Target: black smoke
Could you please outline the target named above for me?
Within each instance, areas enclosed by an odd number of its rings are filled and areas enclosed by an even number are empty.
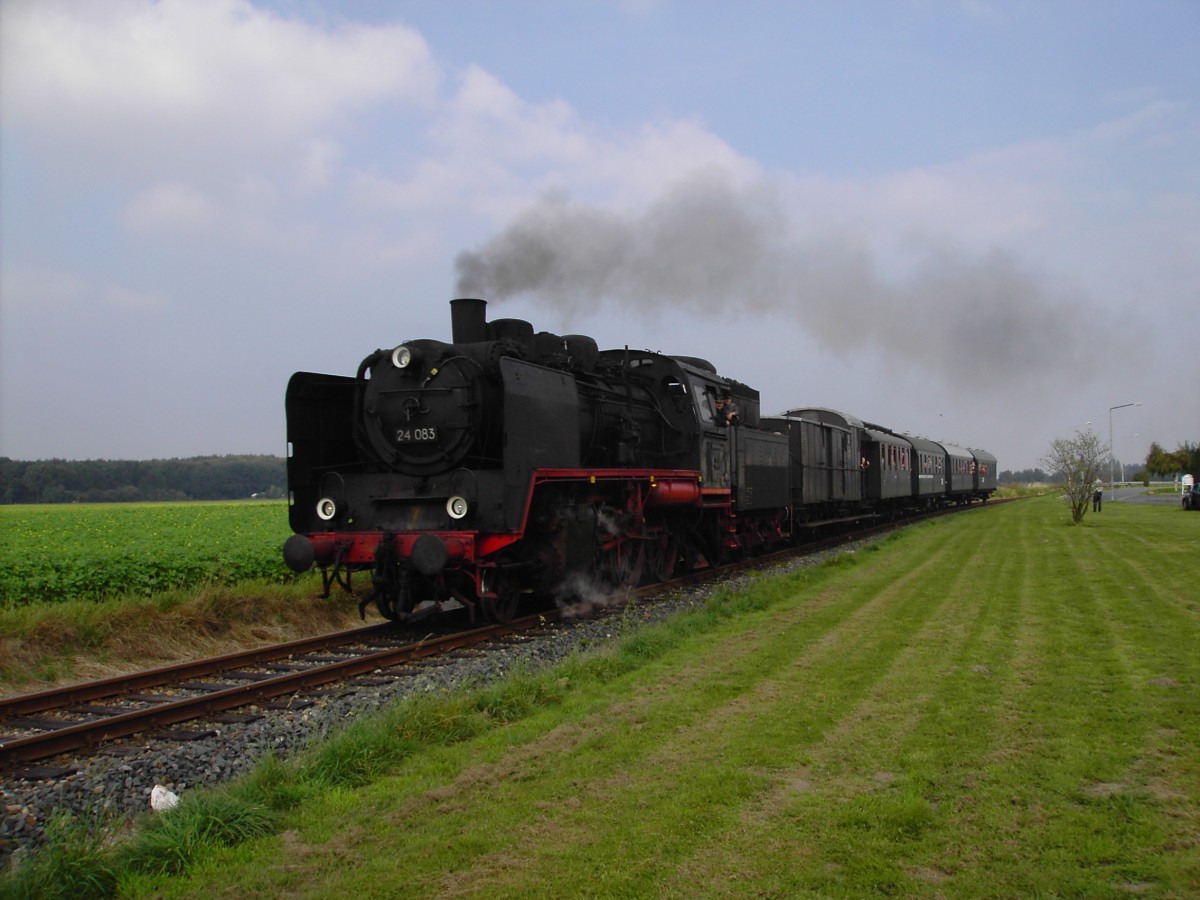
[[[1053,289],[1011,253],[999,249],[974,255],[947,242],[914,250],[903,275],[884,275],[871,247],[861,236],[834,228],[796,227],[766,183],[746,188],[712,175],[682,181],[639,214],[623,214],[576,202],[559,193],[546,195],[480,248],[457,256],[458,295],[500,300],[522,295],[570,314],[604,304],[643,311],[676,309],[734,317],[751,311],[783,311],[793,316],[827,348],[841,352],[872,347],[902,363],[919,365],[954,384],[970,372],[976,390],[1026,384],[1048,376],[1087,376],[1107,328],[1082,297]]]

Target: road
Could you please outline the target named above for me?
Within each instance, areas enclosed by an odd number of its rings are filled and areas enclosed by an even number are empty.
[[[1179,507],[1181,503],[1181,495],[1178,491],[1170,493],[1156,494],[1150,494],[1147,488],[1140,486],[1131,486],[1127,487],[1117,487],[1114,493],[1106,489],[1104,498],[1105,502],[1111,501],[1118,502],[1126,502]]]

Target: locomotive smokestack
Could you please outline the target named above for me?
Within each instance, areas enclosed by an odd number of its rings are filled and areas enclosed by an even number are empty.
[[[459,344],[479,343],[486,341],[486,300],[471,298],[459,298],[451,301],[452,329],[452,343]]]

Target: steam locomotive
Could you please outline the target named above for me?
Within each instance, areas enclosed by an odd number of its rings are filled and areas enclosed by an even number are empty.
[[[299,372],[290,377],[286,395],[290,537],[284,545],[284,562],[297,573],[319,566],[326,595],[335,582],[349,589],[354,572],[369,570],[373,589],[361,606],[374,602],[383,616],[401,622],[458,605],[486,621],[509,621],[525,596],[568,603],[598,583],[604,589],[625,587],[765,551],[826,525],[856,521],[909,509],[986,500],[996,487],[996,461],[992,454],[907,436],[826,408],[794,409],[775,417],[761,417],[759,391],[723,376],[707,360],[625,348],[601,351],[591,337],[539,332],[522,319],[487,321],[485,300],[451,301],[452,341],[415,340],[368,354],[353,377]]]

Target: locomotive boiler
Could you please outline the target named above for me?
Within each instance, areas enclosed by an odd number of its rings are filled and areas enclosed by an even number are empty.
[[[285,561],[298,572],[317,564],[325,574],[326,592],[334,580],[347,584],[351,572],[370,568],[374,601],[384,615],[397,620],[452,600],[492,620],[508,620],[525,593],[552,599],[582,589],[579,572],[610,586],[635,584],[647,572],[666,579],[683,559],[717,559],[725,550],[718,516],[705,515],[705,509],[731,507],[732,430],[716,411],[722,401],[737,404],[743,423],[757,423],[758,393],[720,376],[704,360],[624,349],[600,351],[591,337],[537,333],[522,320],[486,321],[485,300],[452,300],[452,341],[414,340],[367,355],[353,377],[299,372],[290,379],[286,399],[291,538],[285,546]]]

